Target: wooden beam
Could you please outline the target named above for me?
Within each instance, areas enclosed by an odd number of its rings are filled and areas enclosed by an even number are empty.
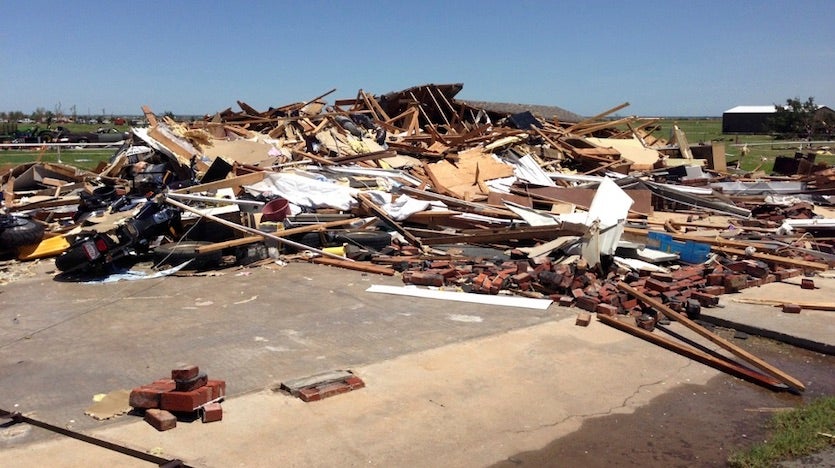
[[[280,237],[285,237],[297,234],[319,231],[325,230],[329,228],[347,225],[361,220],[361,218],[352,218],[348,219],[326,222],[320,223],[277,231],[275,234]]]
[[[200,245],[194,250],[199,254],[221,250],[230,247],[245,245],[253,243],[261,242],[265,239],[260,236],[249,236],[247,237],[209,244],[207,245]]]
[[[141,109],[150,127],[156,126],[159,123],[155,115],[152,111],[147,105],[142,105]]]
[[[291,150],[291,154],[295,156],[309,159],[314,162],[324,165],[334,165],[334,162],[326,158],[320,156],[305,152],[297,150]]]
[[[739,256],[744,256],[761,260],[770,263],[820,271],[825,271],[829,269],[828,264],[795,259],[774,255],[756,252],[749,254],[743,249],[739,249],[727,247],[713,246],[712,250]]]
[[[309,260],[316,264],[332,266],[371,273],[393,276],[395,272],[392,268],[372,264],[365,262],[361,262],[351,261],[347,259],[338,259],[322,257],[315,257]]]
[[[630,105],[628,101],[605,111],[594,116],[572,125],[566,128],[566,133],[570,133],[577,128],[586,126],[591,123],[601,118],[618,111]]]
[[[423,244],[428,245],[433,245],[463,243],[475,244],[486,243],[500,243],[513,240],[538,239],[551,240],[563,236],[578,236],[584,234],[575,230],[562,230],[559,226],[552,225],[548,226],[535,226],[535,227],[487,229],[481,231],[477,233],[445,235],[431,237],[427,236],[422,237]]]
[[[805,390],[805,386],[802,382],[729,341],[715,334],[683,315],[671,309],[657,300],[652,298],[623,282],[619,282],[617,286],[620,290],[632,295],[641,301],[667,317],[680,323],[686,327],[744,360],[766,371],[783,382],[801,391]]]
[[[698,349],[689,347],[631,324],[603,314],[597,314],[598,319],[606,324],[691,359],[729,374],[769,388],[773,390],[783,387],[780,381],[740,365],[732,361],[718,358]]]
[[[733,299],[734,302],[772,306],[779,307],[787,304],[798,305],[801,309],[827,311],[835,311],[835,303],[831,302],[809,302],[788,300],[770,299],[742,298],[738,299]]]
[[[215,191],[222,188],[231,188],[236,189],[236,191],[240,190],[241,186],[253,184],[262,181],[268,172],[261,171],[247,174],[244,175],[203,184],[187,187],[177,190],[176,193],[182,193],[186,194],[191,193],[207,191]]]

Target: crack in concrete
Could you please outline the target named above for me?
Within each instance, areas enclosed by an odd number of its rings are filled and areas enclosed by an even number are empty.
[[[661,384],[669,379],[669,377],[678,373],[689,367],[693,363],[688,359],[685,364],[677,368],[667,376],[657,381],[639,385],[633,393],[625,398],[620,405],[611,407],[604,412],[599,412],[575,415],[570,415],[556,422],[546,424],[542,424],[534,428],[525,430],[512,431],[513,434],[521,434],[533,432],[546,428],[550,428],[558,426],[572,419],[579,418],[583,419],[592,417],[607,416],[612,414],[615,410],[627,407],[630,400],[636,396],[645,388]]]

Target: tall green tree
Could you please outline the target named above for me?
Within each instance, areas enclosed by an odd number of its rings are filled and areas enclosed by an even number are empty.
[[[815,112],[818,106],[815,103],[813,97],[809,97],[804,103],[798,98],[787,99],[785,105],[775,105],[776,111],[769,122],[769,129],[774,133],[788,137],[805,137],[813,135],[817,131],[815,119]]]

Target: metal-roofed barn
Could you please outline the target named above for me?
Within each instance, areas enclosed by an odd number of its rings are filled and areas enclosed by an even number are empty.
[[[737,106],[724,112],[722,118],[722,133],[727,134],[759,134],[768,133],[768,120],[773,116],[777,108],[773,105],[767,105],[765,106]]]

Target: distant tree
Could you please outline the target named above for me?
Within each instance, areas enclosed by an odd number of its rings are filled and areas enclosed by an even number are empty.
[[[807,137],[816,133],[819,129],[816,128],[815,115],[817,108],[813,97],[809,97],[804,103],[798,98],[787,99],[785,106],[775,105],[776,111],[769,121],[768,126],[771,132],[790,138],[799,137]]]
[[[176,118],[175,117],[174,113],[171,111],[165,111],[163,114],[164,117],[168,117],[172,119]]]

